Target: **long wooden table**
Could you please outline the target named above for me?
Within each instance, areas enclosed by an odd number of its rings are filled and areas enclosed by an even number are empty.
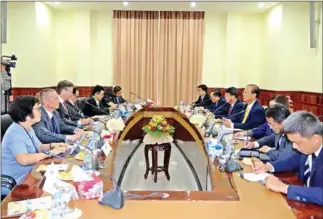
[[[255,219],[264,218],[273,219],[280,218],[284,219],[295,218],[301,219],[322,218],[322,207],[312,204],[307,204],[294,201],[286,200],[286,196],[268,190],[261,184],[252,182],[248,182],[240,178],[237,173],[230,174],[219,172],[216,164],[210,166],[210,170],[212,185],[212,192],[204,192],[200,191],[184,192],[166,191],[170,196],[163,200],[126,200],[124,208],[120,210],[116,210],[109,207],[100,205],[96,200],[77,200],[70,203],[71,207],[82,209],[83,214],[82,218],[143,218],[163,218],[222,218],[250,218]],[[120,133],[119,139],[125,138],[128,125],[137,117],[137,122],[145,118],[144,114],[151,115],[146,111],[154,112],[154,109],[144,109],[137,113],[127,121],[127,125],[123,133]],[[115,156],[115,150],[105,160],[106,168],[99,171],[113,175],[113,168]],[[290,173],[276,174],[284,182],[296,184],[300,184],[300,182],[294,174]],[[1,216],[7,215],[7,205],[11,200],[11,194],[1,203]],[[40,181],[36,179],[30,173],[23,183],[30,185],[37,185]],[[104,183],[104,191],[110,190],[113,186],[111,181],[104,177],[102,179]],[[165,113],[170,115],[169,108],[159,108],[155,111],[159,114]],[[131,193],[144,194],[151,193],[147,191],[131,191]],[[244,172],[252,172],[251,167],[244,166]],[[39,163],[50,163],[54,159],[47,159]],[[176,116],[180,115],[179,111],[171,110]],[[185,115],[182,114],[181,119],[188,121]],[[236,147],[241,147],[242,143],[236,145]],[[68,163],[68,158],[62,161]],[[137,116],[143,116],[139,120]],[[132,127],[135,127],[135,123],[132,123]],[[197,135],[195,137],[199,138],[201,136]]]

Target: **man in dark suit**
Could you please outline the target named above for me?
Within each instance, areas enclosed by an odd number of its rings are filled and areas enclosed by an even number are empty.
[[[92,96],[86,101],[83,111],[84,115],[90,117],[97,115],[108,115],[109,113],[109,109],[103,102],[104,93],[104,89],[102,86],[98,85],[97,85],[93,88],[92,92]]]
[[[227,103],[225,99],[223,98],[221,93],[220,90],[215,89],[211,94],[211,99],[212,103],[209,108],[209,109],[215,116],[215,118],[220,118],[226,115],[227,115],[227,106],[226,108]]]
[[[243,116],[242,122],[240,123],[234,123],[230,120],[225,118],[223,120],[223,124],[225,127],[232,128],[247,130],[255,128],[261,125],[266,122],[265,116],[265,112],[263,108],[260,104],[257,99],[259,95],[260,91],[259,87],[258,86],[253,84],[248,84],[243,93],[243,97],[244,101],[248,104],[245,109]]]
[[[239,132],[235,134],[235,137],[248,136],[250,136],[257,140],[262,138],[266,136],[271,136],[269,135],[275,134],[269,126],[268,122],[267,122],[263,124],[254,129],[243,131]],[[287,97],[282,95],[277,95],[279,96],[273,96],[269,102],[269,106],[273,106],[275,104],[280,104],[284,106],[290,111],[291,109],[289,105],[288,99]]]
[[[72,126],[79,127],[90,124],[94,120],[90,119],[84,119],[82,118],[75,120],[72,119],[68,109],[68,105],[67,102],[72,95],[74,85],[70,82],[66,80],[65,80],[58,82],[56,89],[59,96],[59,107],[57,110],[59,114],[61,119],[67,124]]]
[[[120,86],[116,86],[113,88],[113,92],[114,94],[111,98],[113,103],[118,105],[121,104],[126,105],[127,103],[127,102],[122,96],[122,88]]]
[[[60,117],[57,111],[56,111],[59,107],[59,99],[57,94],[54,89],[43,89],[40,93],[41,109],[40,107],[41,113],[41,121],[33,125],[33,127],[37,136],[42,143],[60,142],[64,142],[69,140],[72,141],[76,141],[83,134],[83,130],[79,129],[74,126],[71,126],[65,123]]]
[[[70,97],[68,101],[66,101],[67,107],[67,109],[69,113],[70,117],[73,121],[77,121],[81,119],[84,119],[85,117],[82,111],[78,106],[77,102],[78,102],[79,95],[79,91],[75,86],[73,89],[73,93],[71,97]],[[93,122],[92,120],[91,122]]]
[[[298,111],[291,114],[283,123],[283,129],[287,136],[293,143],[293,147],[301,153],[296,153],[292,156],[284,160],[280,160],[269,162],[265,164],[261,162],[256,162],[254,169],[255,173],[274,172],[297,171],[300,179],[304,184],[304,186],[294,185],[289,185],[284,183],[274,176],[273,175],[266,177],[266,187],[276,192],[287,194],[287,199],[316,204],[322,206],[323,202],[323,195],[322,191],[323,185],[323,152],[322,148],[323,140],[323,127],[318,118],[306,111]]]
[[[241,111],[244,109],[245,105],[245,104],[238,99],[238,92],[236,88],[234,87],[230,87],[225,90],[225,99],[228,104],[227,107],[227,116],[223,116],[226,117],[230,117],[231,121],[234,123],[240,123],[242,120],[242,116]]]
[[[194,108],[195,107],[199,107],[208,108],[212,103],[210,96],[207,92],[208,91],[208,87],[204,84],[202,84],[197,87],[199,96],[198,100],[193,103]]]
[[[273,160],[280,160],[288,158],[290,156],[292,156],[295,151],[293,148],[292,143],[287,137],[285,133],[281,133],[283,128],[282,123],[290,114],[290,113],[286,107],[280,104],[276,104],[266,109],[266,117],[267,121],[271,128],[275,133],[275,134],[270,135],[253,142],[249,142],[246,146],[246,148],[259,148],[259,151],[265,153]]]

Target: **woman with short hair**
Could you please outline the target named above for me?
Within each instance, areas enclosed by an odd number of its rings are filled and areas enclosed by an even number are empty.
[[[47,154],[57,155],[66,151],[67,147],[66,143],[58,143],[42,144],[37,137],[33,128],[32,125],[39,122],[41,118],[41,114],[37,98],[32,96],[20,96],[11,103],[9,107],[9,113],[13,121],[14,121],[7,130],[2,141],[2,174],[7,175],[15,179],[17,184],[21,183],[26,176],[32,169],[33,165],[39,161],[49,157]],[[45,154],[42,151],[50,152]]]

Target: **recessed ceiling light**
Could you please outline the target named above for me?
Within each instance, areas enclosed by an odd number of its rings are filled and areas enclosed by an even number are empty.
[[[191,2],[190,6],[191,4],[191,7],[195,7],[196,6],[196,2]]]
[[[57,1],[52,2],[57,5],[60,4],[60,3],[61,2]]]
[[[263,8],[264,7],[264,3],[259,3],[258,6],[259,8]]]
[[[123,3],[124,6],[128,6],[128,2],[126,1],[124,2]]]

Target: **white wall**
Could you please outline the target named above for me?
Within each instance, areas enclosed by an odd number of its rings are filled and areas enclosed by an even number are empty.
[[[308,3],[282,3],[262,14],[221,13],[211,12],[206,12],[205,21],[205,38],[203,56],[202,82],[212,87],[223,87],[232,86],[243,87],[248,83],[254,83],[259,84],[261,88],[280,90],[297,90],[321,92],[322,86],[322,28],[319,28],[318,49],[309,49],[309,34]],[[43,4],[34,2],[22,3],[11,2],[9,6],[8,16],[9,24],[8,44],[3,45],[3,53],[10,54],[14,51],[18,58],[18,63],[14,73],[13,85],[17,87],[42,87],[56,84],[58,80],[67,79],[72,81],[79,86],[92,86],[96,84],[113,85],[112,10],[102,12],[93,11],[86,9],[71,11],[54,11]],[[43,9],[42,16],[47,17],[46,22],[40,23],[36,19],[39,14],[36,4],[41,4]]]
[[[263,44],[262,59],[263,69],[260,82],[261,87],[278,90],[297,90],[317,92],[322,92],[322,23],[317,28],[318,35],[317,42],[317,48],[310,48],[309,31],[309,6],[308,2],[294,3],[290,3],[286,2],[273,8],[264,14],[263,37]],[[320,9],[317,16],[322,18],[322,13]]]
[[[48,86],[53,84],[53,81],[56,81],[56,71],[55,40],[53,31],[54,21],[53,11],[45,6],[41,3],[25,2],[27,3],[18,3],[14,2],[8,4],[8,27],[7,44],[2,44],[2,54],[10,55],[14,53],[17,56],[18,60],[16,68],[12,68],[13,86],[20,87],[29,87]]]

